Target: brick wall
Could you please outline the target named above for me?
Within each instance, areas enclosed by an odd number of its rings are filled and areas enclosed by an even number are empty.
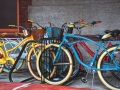
[[[31,27],[31,23],[26,21],[28,20],[28,6],[32,4],[32,0],[19,0],[19,11],[20,17],[19,18],[21,27],[22,26],[27,27]]]

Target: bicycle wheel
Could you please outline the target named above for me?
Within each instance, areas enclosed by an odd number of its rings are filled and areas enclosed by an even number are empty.
[[[46,45],[44,49],[45,50],[43,50],[38,54],[37,61],[36,66],[37,64],[37,69],[38,73],[45,82],[49,84],[58,85],[63,84],[67,81],[68,81],[72,73],[73,68],[73,64],[71,55],[68,50],[63,47],[60,48],[58,58],[57,56],[55,60],[54,60],[56,52],[56,47],[58,50],[59,45],[57,44],[48,44],[50,45]],[[64,77],[61,77],[61,75],[58,74],[61,73],[62,73],[63,76],[64,73]]]
[[[78,63],[78,61],[76,60],[76,58],[73,53],[72,50],[70,48],[66,47],[69,50],[72,56],[72,62],[73,62],[73,72],[72,72],[72,75],[70,76],[70,79],[74,79],[74,77],[76,77],[82,69],[81,69],[81,65]],[[64,69],[64,72],[62,72],[63,70],[62,71],[61,70],[59,70],[59,73],[58,73],[61,77],[65,77],[63,73],[65,73],[65,69]],[[82,54],[80,53],[80,50],[78,54],[80,58],[82,58]],[[54,47],[54,50],[56,50],[55,52],[57,51],[57,47]],[[65,59],[67,59],[66,57]],[[56,49],[55,49],[56,48]],[[63,58],[62,58],[63,59]],[[82,59],[81,59],[82,60]],[[64,68],[65,68],[65,67]]]
[[[36,67],[36,62],[37,56],[36,56],[39,52],[42,48],[43,46],[44,48],[44,44],[37,44],[37,46],[36,44],[34,48],[31,47],[28,52],[28,54],[26,58],[26,60],[29,71],[34,78],[38,80],[41,80],[40,76],[38,74]],[[34,54],[34,50],[35,48],[35,52]],[[35,54],[36,52],[36,55]]]
[[[18,49],[13,50],[10,52],[8,52],[9,56],[13,58],[15,61],[17,57],[18,56],[20,51],[21,51],[22,48],[20,47],[16,48]],[[11,42],[6,42],[4,47],[1,47],[5,50],[8,50],[13,48],[14,47],[19,43],[16,42],[11,40]],[[13,65],[11,61],[9,60],[8,59],[4,67],[3,71],[7,72],[8,73],[9,73]],[[14,70],[12,71],[14,72],[18,71],[22,66],[24,62],[24,60],[22,59],[20,60],[19,60]]]
[[[0,63],[6,62],[5,60],[4,62],[4,58],[5,54],[4,51],[0,46]],[[0,64],[0,73],[2,73],[4,66],[4,64]]]
[[[68,48],[68,47],[65,46],[70,52],[73,57],[72,57],[72,61],[73,61],[73,72],[72,72],[72,75],[70,76],[70,79],[74,79],[74,77],[76,77],[82,69],[81,65],[77,62],[76,57],[74,55],[71,49]],[[52,48],[51,47],[49,49],[47,48],[48,50],[50,50],[50,52],[54,53],[57,52],[58,47],[54,47],[53,45]],[[63,70],[59,70],[59,73],[58,73],[61,77],[65,77],[63,73],[64,73]],[[80,58],[82,60],[82,55],[80,51],[78,51],[78,54]],[[64,67],[64,71],[65,71],[65,67]],[[49,51],[48,51],[49,52]]]
[[[109,55],[106,51],[103,51],[100,55],[99,60],[98,58],[97,68],[106,68],[107,69],[108,67],[108,70],[104,71],[106,70],[102,71],[100,70],[96,71],[98,72],[98,75],[100,79],[103,83],[103,84],[109,88],[109,89],[116,90],[120,90],[120,69],[116,70],[115,69],[111,70],[109,70],[109,67],[113,67],[114,69],[115,66],[112,60]],[[116,48],[118,46],[113,46],[107,49],[107,50],[109,53],[113,53],[114,58],[114,60],[116,60],[117,64],[118,62],[119,68],[120,66],[120,48],[117,49],[114,53],[113,52]],[[106,56],[108,59],[109,60],[105,60]]]

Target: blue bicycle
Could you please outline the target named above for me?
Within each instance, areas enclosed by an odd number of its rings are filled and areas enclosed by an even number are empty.
[[[119,58],[120,50],[120,45],[115,45],[108,48],[106,48],[107,40],[108,38],[117,36],[120,34],[120,30],[115,30],[118,32],[113,33],[111,32],[104,35],[103,36],[99,35],[96,37],[101,41],[95,41],[91,39],[84,36],[77,36],[79,35],[65,33],[61,42],[58,44],[53,43],[46,45],[44,49],[40,51],[38,55],[37,60],[36,67],[37,65],[37,70],[42,79],[43,80],[48,83],[56,85],[66,83],[64,82],[68,81],[73,71],[73,64],[72,56],[70,52],[66,47],[66,45],[70,47],[73,52],[75,57],[79,64],[81,64],[87,72],[92,72],[93,74],[97,71],[99,77],[103,84],[109,88],[109,89],[116,90],[120,90],[120,69],[120,62]],[[73,46],[74,43],[78,43],[79,42],[90,42],[95,45],[97,46],[95,52],[94,56],[91,60],[84,62],[81,60],[76,50]],[[51,55],[50,56],[45,59],[43,59],[43,55],[45,55],[45,51],[47,55]],[[64,78],[59,75],[59,78],[55,78],[60,73],[64,74]],[[72,27],[73,28],[76,23],[70,23],[70,27]],[[77,39],[74,41],[69,41],[69,38]],[[45,66],[49,67],[48,68],[47,71],[45,71]],[[101,50],[101,49],[103,49],[102,53]],[[100,55],[99,53],[100,51],[101,53]],[[98,55],[98,53],[99,54],[99,58]],[[62,70],[61,71],[61,72],[58,71]],[[46,74],[47,73],[49,74]]]

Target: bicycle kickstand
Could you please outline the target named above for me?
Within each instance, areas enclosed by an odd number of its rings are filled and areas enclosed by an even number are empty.
[[[93,75],[92,82],[92,87],[90,88],[93,88],[94,80],[94,78],[95,70],[92,71]]]

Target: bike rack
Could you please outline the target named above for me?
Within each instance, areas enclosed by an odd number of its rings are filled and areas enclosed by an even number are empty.
[[[42,38],[44,39],[36,40],[31,40],[27,42],[23,45],[22,49],[19,54],[17,58],[15,63],[11,69],[9,73],[9,81],[12,82],[13,82],[12,75],[14,69],[20,59],[21,56],[28,43],[34,43],[32,42],[37,43],[41,43],[42,42],[46,44],[46,43],[42,41],[47,41],[45,42],[49,41],[49,40],[54,42],[54,40],[59,40],[61,39],[53,38],[55,39],[51,38]],[[25,82],[30,80],[35,78],[33,77],[29,77],[31,78],[26,79],[20,82]],[[42,81],[41,80],[41,82],[42,82]]]

